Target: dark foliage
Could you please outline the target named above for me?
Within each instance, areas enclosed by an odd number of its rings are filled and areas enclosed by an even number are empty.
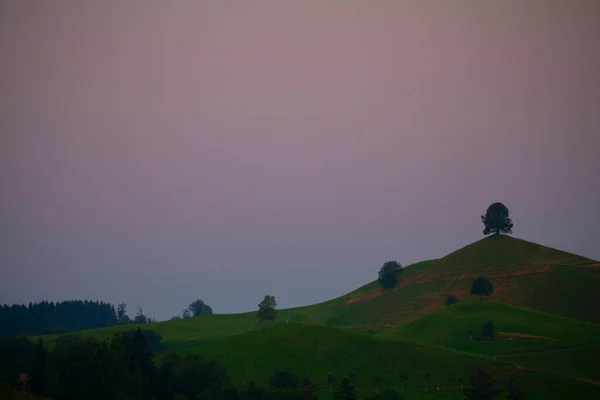
[[[396,261],[388,261],[383,264],[378,273],[378,281],[381,286],[385,289],[390,289],[394,287],[398,283],[399,279],[399,275],[402,271],[402,267],[400,263]]]
[[[509,377],[508,388],[508,392],[509,392],[506,398],[508,400],[524,400],[525,398],[518,381],[517,381],[516,377],[512,376]]]
[[[108,303],[86,300],[78,301],[51,302],[29,303],[28,306],[15,304],[11,306],[5,305],[0,308],[0,336],[19,335],[34,335],[46,333],[60,333],[111,326],[117,324],[117,318],[114,306]]]
[[[452,305],[458,303],[459,301],[458,297],[454,295],[450,295],[446,297],[444,301],[445,305]]]
[[[350,378],[344,378],[338,386],[336,391],[334,395],[334,400],[357,400],[357,391],[355,387],[354,387]]]
[[[374,396],[369,398],[369,400],[402,400],[404,397],[398,392],[392,389],[388,389]]]
[[[479,295],[481,300],[483,296],[491,296],[494,290],[493,286],[490,281],[482,277],[479,277],[473,280],[470,292],[471,295]]]
[[[485,228],[483,232],[486,235],[493,233],[497,235],[501,233],[505,233],[512,234],[513,223],[509,217],[509,212],[506,206],[500,202],[496,202],[489,206],[485,215],[481,216],[482,221],[484,224]]]
[[[278,370],[273,373],[269,379],[269,384],[270,382],[271,387],[279,389],[292,389],[298,387],[298,376],[294,373],[290,371],[284,370]]]
[[[269,320],[274,321],[277,315],[276,308],[277,304],[274,296],[265,295],[264,299],[258,305],[259,309],[257,313],[257,318],[258,316],[259,323]]]
[[[490,338],[494,336],[496,332],[495,327],[493,321],[489,320],[483,326],[482,330],[481,335],[486,338]]]
[[[495,382],[490,375],[486,373],[483,369],[479,368],[476,373],[470,378],[469,385],[464,389],[463,393],[466,400],[491,400],[497,398],[501,394],[502,390],[497,389]]]
[[[198,316],[205,315],[209,315],[213,314],[213,309],[202,300],[198,299],[188,305],[187,310],[189,310],[191,316],[195,317]]]

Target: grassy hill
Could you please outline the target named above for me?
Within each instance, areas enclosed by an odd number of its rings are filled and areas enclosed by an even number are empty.
[[[530,370],[555,372],[570,377],[600,381],[600,368],[596,366],[600,354],[600,325],[560,317],[536,311],[489,301],[481,301],[455,304],[398,327],[382,332],[378,337],[442,346],[471,353],[489,356],[516,363]],[[492,319],[498,332],[497,337],[489,341],[471,340],[470,335],[479,333],[484,323]]]
[[[492,236],[471,244],[442,258],[424,261],[404,268],[401,282],[391,290],[383,291],[374,281],[338,298],[318,304],[279,311],[278,319],[266,329],[258,326],[255,313],[213,315],[139,326],[161,333],[165,346],[160,353],[175,351],[197,353],[220,362],[226,367],[234,382],[239,383],[252,379],[264,382],[277,368],[289,369],[301,375],[306,375],[326,391],[321,394],[327,399],[327,374],[335,374],[338,378],[355,373],[359,388],[406,386],[409,399],[460,399],[459,381],[467,379],[479,365],[501,382],[509,374],[520,374],[529,399],[593,398],[600,396],[600,372],[596,360],[600,353],[600,309],[594,306],[600,302],[600,262],[507,236]],[[468,294],[472,280],[483,275],[493,283],[495,290],[491,300],[480,301]],[[491,341],[472,341],[469,337],[472,332],[478,333],[486,320],[493,320],[500,335]],[[82,336],[108,337],[119,331],[134,329],[136,324],[78,332]],[[455,294],[461,299],[460,303],[446,308],[442,300],[449,294]],[[45,336],[44,340],[51,343],[57,336]]]
[[[493,283],[495,291],[491,299],[498,301],[584,321],[600,323],[600,308],[591,306],[600,303],[600,263],[590,259],[503,235],[487,237],[458,250],[440,259],[428,260],[405,267],[401,283],[392,290],[382,291],[374,281],[341,297],[322,303],[280,311],[277,323],[282,324],[288,319],[292,322],[298,322],[343,327],[370,334],[375,334],[413,320],[434,311],[444,308],[443,300],[447,294],[454,294],[464,300],[470,299],[469,292],[472,279],[480,275],[487,277]],[[169,349],[193,347],[231,335],[257,329],[255,313],[248,313],[204,316],[191,319],[154,323],[151,327],[162,335]],[[78,335],[104,337],[136,326],[128,325],[80,332]]]
[[[600,325],[583,322],[501,303],[485,301],[459,303],[429,314],[400,326],[383,332],[377,336],[384,338],[395,338],[408,341],[433,344],[478,354],[497,356],[516,353],[514,349],[519,349],[523,353],[579,347],[600,346]],[[483,325],[487,320],[492,320],[498,333],[496,340],[490,341],[481,341],[471,340],[470,335],[480,333]]]
[[[528,398],[537,399],[566,398],[557,396],[556,390],[571,390],[570,395],[600,395],[600,387],[550,374],[525,371],[514,363],[496,360],[440,347],[394,340],[387,340],[365,335],[342,329],[315,325],[289,324],[249,332],[185,351],[189,353],[199,354],[208,359],[213,359],[225,366],[234,384],[240,384],[246,381],[267,382],[269,376],[277,369],[286,369],[294,372],[301,377],[308,376],[322,391],[323,398],[327,398],[327,375],[332,374],[339,379],[354,374],[357,388],[367,392],[375,388],[396,388],[409,394],[409,398],[462,398],[460,380],[467,382],[470,375],[479,367],[485,368],[500,383],[505,382],[509,374],[519,375],[525,388],[536,388]],[[540,389],[543,385],[548,389]]]

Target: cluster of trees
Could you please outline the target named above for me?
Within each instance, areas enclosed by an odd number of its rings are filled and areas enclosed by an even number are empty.
[[[13,304],[12,306],[4,305],[0,308],[0,336],[13,335],[34,335],[48,333],[58,333],[111,326],[117,324],[117,319],[114,306],[108,303],[84,300],[52,302],[44,301],[27,305]]]
[[[185,319],[198,316],[205,315],[213,315],[213,309],[201,299],[198,299],[189,304],[183,311],[181,316],[178,315],[171,318],[171,320]]]
[[[524,400],[525,398],[524,394],[516,377],[510,376],[507,384],[505,389],[500,387],[487,372],[480,368],[479,368],[475,374],[470,377],[469,384],[463,391],[466,400],[491,400],[499,398],[505,390],[508,392],[505,399],[510,400]]]

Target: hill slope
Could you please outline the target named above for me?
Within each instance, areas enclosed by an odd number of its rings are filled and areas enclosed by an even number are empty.
[[[409,393],[421,397],[429,390],[432,396],[439,390],[453,395],[444,398],[461,398],[460,379],[466,382],[476,368],[481,367],[493,375],[499,382],[503,382],[509,374],[523,375],[521,379],[531,399],[564,398],[568,390],[570,396],[600,395],[600,388],[581,382],[547,374],[524,371],[513,364],[443,348],[398,341],[380,339],[337,328],[313,325],[290,324],[237,335],[184,352],[198,354],[208,359],[213,359],[225,366],[235,385],[247,381],[265,382],[276,369],[285,369],[296,373],[301,377],[307,376],[325,392],[328,386],[327,377],[331,373],[339,379],[353,374],[356,378],[356,386],[364,390],[391,387],[402,388]]]
[[[469,299],[469,290],[473,278],[482,275],[490,279],[495,287],[494,300],[585,321],[600,322],[600,308],[589,306],[600,303],[600,264],[589,259],[508,236],[491,236],[471,244],[442,258],[421,262],[404,268],[403,281],[392,290],[384,291],[373,282],[343,296],[323,303],[280,311],[277,325],[286,321],[299,322],[345,327],[366,333],[375,334],[444,307],[443,300],[445,296],[452,293],[463,299]],[[151,328],[162,335],[170,349],[192,347],[236,333],[244,332],[258,328],[254,313],[205,316],[184,320],[155,323]],[[106,337],[116,332],[131,329],[135,326],[129,325],[81,332],[77,335]]]

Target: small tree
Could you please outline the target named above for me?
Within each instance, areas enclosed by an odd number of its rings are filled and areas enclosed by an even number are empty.
[[[470,383],[468,387],[464,389],[463,393],[466,400],[491,400],[496,398],[501,393],[495,388],[495,383],[490,375],[480,368],[479,368],[474,376],[470,377]]]
[[[278,370],[273,373],[269,379],[272,388],[283,389],[294,389],[298,387],[298,376],[294,373],[290,371],[284,370]]]
[[[481,300],[483,296],[491,296],[494,290],[492,285],[490,281],[482,277],[479,277],[473,280],[472,285],[470,292],[471,295],[479,295]]]
[[[189,309],[187,308],[183,310],[182,314],[182,318],[184,319],[191,318],[191,313]]]
[[[261,323],[268,320],[273,321],[275,320],[277,313],[276,308],[277,304],[274,296],[265,295],[264,299],[258,305],[259,309],[257,313],[258,319],[260,324]]]
[[[484,224],[485,228],[483,232],[485,236],[493,232],[496,236],[502,233],[512,234],[513,223],[509,217],[509,212],[506,206],[500,202],[496,202],[489,206],[485,215],[481,216],[482,221]]]
[[[213,309],[202,300],[200,299],[199,299],[189,304],[187,308],[192,316],[209,315],[213,314]]]
[[[332,392],[333,390],[333,386],[336,382],[336,378],[333,374],[329,374],[327,378],[327,379],[329,386],[329,391]]]
[[[304,377],[302,381],[302,389],[303,395],[304,393],[303,399],[310,400],[316,400],[316,394],[317,390],[316,386],[312,383],[308,377]]]
[[[495,331],[495,327],[493,321],[489,320],[483,326],[481,335],[486,338],[490,338],[494,336],[496,332]]]
[[[515,376],[510,376],[509,379],[508,386],[508,390],[509,392],[506,398],[506,400],[522,400],[526,399],[517,380]]]
[[[402,267],[400,263],[396,261],[388,261],[383,264],[378,273],[378,281],[381,286],[385,289],[390,289],[394,287],[399,281],[398,276],[402,271]]]
[[[447,306],[455,304],[459,302],[459,300],[457,296],[453,295],[450,295],[445,298],[444,302]]]
[[[117,319],[118,323],[123,323],[124,319],[126,316],[127,307],[125,303],[119,303],[117,306]]]
[[[357,400],[357,392],[356,388],[352,384],[350,378],[344,378],[338,387],[336,392],[334,395],[334,400]]]
[[[133,322],[136,324],[144,324],[148,322],[148,320],[146,316],[145,316],[141,307],[142,306],[138,306],[137,309],[136,315]]]

